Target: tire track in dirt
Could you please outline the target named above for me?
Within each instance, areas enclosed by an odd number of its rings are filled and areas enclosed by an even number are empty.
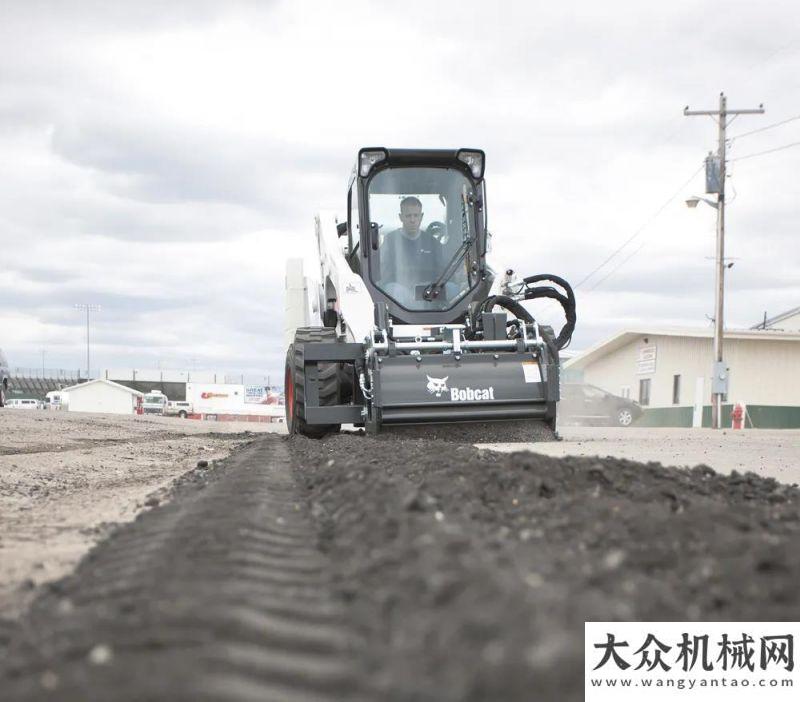
[[[289,470],[285,440],[271,436],[232,456],[215,471],[194,471],[186,476],[170,504],[142,515],[91,552],[73,575],[51,587],[34,605],[12,636],[0,672],[3,699],[169,700],[337,700],[358,698],[352,654],[358,643],[346,626],[341,604],[330,597],[328,560],[315,547],[315,532]]]

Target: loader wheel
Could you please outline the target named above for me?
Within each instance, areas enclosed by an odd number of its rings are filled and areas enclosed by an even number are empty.
[[[313,425],[305,422],[305,404],[304,347],[308,344],[324,342],[335,342],[337,337],[334,329],[314,327],[298,329],[295,334],[294,343],[289,347],[286,358],[285,381],[285,408],[288,434],[299,434],[313,438],[320,438],[329,433],[338,432],[341,426],[337,424]],[[335,405],[341,403],[341,376],[338,363],[318,363],[318,374],[319,398],[321,406]]]

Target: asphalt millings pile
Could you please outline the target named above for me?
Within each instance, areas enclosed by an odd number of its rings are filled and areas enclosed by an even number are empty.
[[[331,556],[335,585],[365,643],[363,664],[374,699],[477,700],[583,699],[583,622],[596,620],[797,620],[800,613],[800,495],[797,489],[752,474],[723,476],[702,465],[687,471],[621,460],[581,458],[554,459],[529,453],[505,454],[418,440],[383,440],[341,435],[321,441],[291,439],[293,470],[306,490],[321,549]]]

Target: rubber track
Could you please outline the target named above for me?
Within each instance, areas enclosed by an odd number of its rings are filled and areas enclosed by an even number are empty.
[[[208,485],[184,485],[171,503],[143,515],[91,552],[75,573],[38,600],[12,640],[5,661],[0,660],[0,697],[4,700],[212,700],[297,702],[360,699],[353,663],[357,640],[349,633],[341,605],[330,597],[326,557],[315,548],[316,536],[290,472],[285,440],[258,441],[227,460],[212,476],[196,475]],[[109,662],[97,664],[97,651],[111,653]]]

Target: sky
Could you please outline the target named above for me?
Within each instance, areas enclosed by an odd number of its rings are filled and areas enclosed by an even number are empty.
[[[800,304],[799,207],[800,119],[770,126],[800,115],[800,5],[794,2],[507,2],[264,2],[30,0],[0,3],[0,238],[3,256],[0,286],[0,344],[12,367],[85,368],[86,316],[75,304],[100,305],[91,318],[92,368],[216,369],[280,378],[284,364],[283,301],[285,259],[310,252],[315,212],[323,208],[346,214],[346,188],[357,150],[363,146],[451,148],[484,148],[494,269],[556,273],[577,285],[578,323],[571,348],[581,350],[629,326],[710,326],[714,308],[715,211],[709,207],[686,208],[685,198],[704,194],[703,159],[717,144],[717,127],[710,117],[683,117],[683,108],[715,110],[723,90],[732,109],[765,106],[765,115],[740,115],[730,127],[726,256],[726,327],[747,327]],[[536,318],[560,326],[563,318],[551,302],[532,306]]]

